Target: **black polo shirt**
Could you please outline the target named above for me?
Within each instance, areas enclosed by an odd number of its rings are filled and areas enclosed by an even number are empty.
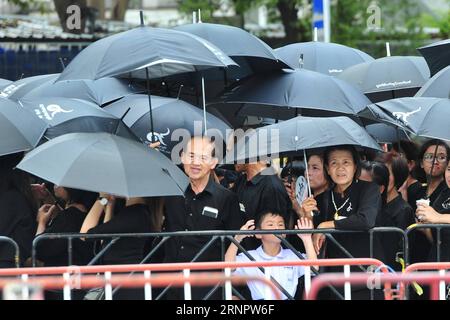
[[[246,220],[257,219],[259,214],[264,211],[269,210],[279,212],[285,217],[286,223],[288,223],[290,217],[292,205],[282,180],[277,176],[273,168],[268,167],[248,181],[246,175],[242,175],[236,183],[233,189],[233,191],[237,193],[241,207],[245,212]]]
[[[240,211],[239,203],[236,195],[232,192],[210,179],[204,190],[200,194],[195,194],[189,184],[184,197],[167,197],[165,203],[165,212],[164,231],[168,232],[183,231],[214,230],[239,230],[244,223],[243,215]],[[190,236],[188,237],[173,237],[166,242],[165,251],[165,262],[184,262],[191,261],[204,245],[209,241],[211,237],[205,236]],[[195,261],[217,261],[222,260],[220,245],[220,238]],[[213,212],[217,210],[217,215]]]

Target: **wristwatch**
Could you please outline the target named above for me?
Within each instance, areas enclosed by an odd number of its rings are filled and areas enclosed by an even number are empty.
[[[98,197],[98,199],[101,205],[106,206],[108,203],[108,199],[103,197]]]

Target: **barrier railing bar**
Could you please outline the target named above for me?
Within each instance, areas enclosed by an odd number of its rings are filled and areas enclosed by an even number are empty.
[[[20,253],[18,244],[11,238],[4,236],[0,236],[0,242],[4,242],[9,244],[13,246],[14,248],[15,253],[14,258],[14,263],[17,269],[18,268],[20,267]]]

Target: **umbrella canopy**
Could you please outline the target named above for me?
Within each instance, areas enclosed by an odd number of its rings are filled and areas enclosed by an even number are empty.
[[[85,100],[96,104],[100,106],[123,97],[130,94],[145,91],[144,89],[131,83],[127,80],[108,77],[95,80],[84,80],[60,81],[56,82],[50,81],[43,84],[36,88],[31,90],[22,97],[25,99],[31,99],[41,97],[56,97],[75,98]]]
[[[30,112],[22,108],[16,103],[4,98],[0,98],[0,156],[18,152],[27,151],[33,149],[40,141],[48,125]]]
[[[181,136],[173,136],[174,131],[178,129],[186,129],[190,135],[198,135],[204,132],[202,124],[203,118],[203,114],[202,110],[181,100],[171,98],[152,96],[152,107],[155,126],[155,133],[156,141],[160,142],[159,150],[170,157],[172,149],[178,143]],[[149,121],[148,96],[136,94],[124,98],[105,107],[104,110],[119,118],[123,118],[123,122],[143,141],[150,143],[152,139]],[[208,133],[213,129],[218,130],[225,139],[227,133],[226,131],[231,129],[227,124],[212,114],[207,114],[207,119]]]
[[[328,75],[338,75],[344,70],[356,64],[372,61],[375,59],[374,58],[360,50],[339,44],[335,43],[329,43],[314,41],[306,42],[290,44],[275,50],[277,56],[290,65],[296,68],[302,68],[322,73]]]
[[[208,41],[216,46],[235,61],[242,67],[246,65],[254,72],[267,71],[291,67],[284,62],[279,60],[272,48],[255,36],[240,28],[226,25],[206,23],[194,23],[175,27],[174,29],[196,35]]]
[[[356,65],[347,69],[340,74],[338,78],[346,81],[356,86],[359,90],[367,95],[372,102],[376,102],[398,97],[413,96],[419,88],[423,86],[430,76],[429,70],[425,61],[422,57],[406,56],[389,56]]]
[[[7,86],[8,85],[12,83],[12,81],[5,79],[0,78],[0,90]]]
[[[86,101],[78,99],[74,99],[54,97],[47,97],[43,98],[38,98],[30,100],[22,100],[19,102],[23,108],[29,110],[45,122],[49,126],[44,136],[48,139],[52,139],[63,134],[77,132],[106,132],[116,134],[131,139],[137,139],[123,123],[120,119],[110,114],[96,105]]]
[[[289,119],[298,115],[319,116],[354,115],[364,108],[370,102],[364,95],[351,85],[339,79],[304,69],[298,69],[293,71],[283,71],[262,76],[255,76],[245,81],[241,85],[226,93],[215,104],[221,103],[228,104],[235,104],[234,115],[253,115],[263,117],[279,119]],[[222,105],[220,109],[225,113],[228,106]]]
[[[178,196],[183,194],[188,184],[188,180],[184,173],[168,159],[158,152],[140,143],[105,133],[74,133],[61,136],[45,143],[26,155],[24,159],[16,167],[60,186],[95,192],[103,192],[119,196],[128,197]]]
[[[396,121],[402,123],[406,129],[418,136],[429,138],[434,138],[446,140],[450,140],[450,127],[447,120],[450,119],[450,99],[431,98],[421,97],[415,97],[413,98],[403,98],[393,99],[377,103],[373,105],[369,105],[367,109],[373,112],[376,119],[378,113],[377,110],[381,110],[384,114],[388,115],[392,118],[392,122]]]
[[[20,99],[29,92],[34,89],[46,83],[53,83],[59,76],[59,74],[46,74],[48,75],[31,76],[33,77],[24,78],[11,83],[2,89],[0,93],[0,97],[7,98],[16,101]]]
[[[426,60],[430,69],[432,75],[434,75],[444,68],[450,65],[450,39],[440,41],[436,42],[429,45],[418,48],[418,50],[421,54]]]
[[[245,141],[245,145],[241,147],[238,141],[237,148],[237,154],[235,160],[240,160],[249,159],[254,162],[258,158],[270,155],[274,156],[280,153],[286,153],[338,145],[351,145],[378,150],[380,149],[377,143],[363,128],[348,117],[334,117],[324,118],[302,117],[297,117],[292,119],[275,124],[259,128],[252,133]],[[230,162],[229,157],[226,162]]]
[[[391,143],[396,142],[402,140],[409,140],[409,139],[405,131],[399,128],[389,125],[382,123],[376,123],[365,126],[366,131],[379,143]]]
[[[450,65],[441,70],[425,83],[423,87],[416,93],[415,97],[428,97],[445,98],[450,99]]]
[[[202,38],[184,32],[167,29],[140,26],[131,30],[106,37],[91,44],[79,53],[69,64],[61,74],[58,80],[89,79],[93,80],[110,76],[122,76],[134,78],[146,79],[146,69],[148,69],[151,78],[157,78],[179,73],[190,72],[201,70],[213,67],[224,67],[236,65],[228,56],[215,46]]]

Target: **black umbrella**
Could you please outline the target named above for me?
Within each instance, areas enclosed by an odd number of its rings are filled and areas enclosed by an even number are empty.
[[[436,42],[429,45],[418,48],[418,50],[426,60],[430,69],[432,75],[434,75],[442,69],[450,65],[450,39],[440,41]]]
[[[30,112],[22,108],[16,103],[4,98],[0,98],[0,156],[13,153],[31,150],[39,143],[48,125]]]
[[[181,100],[171,98],[152,96],[152,103],[153,115],[155,123],[154,132],[156,139],[153,139],[160,142],[159,150],[170,157],[173,148],[183,136],[174,133],[178,129],[186,129],[189,136],[202,134],[204,132],[202,124],[203,118],[202,110]],[[104,110],[119,118],[123,118],[123,122],[144,142],[149,143],[152,141],[152,133],[148,121],[148,99],[146,95],[141,95],[137,94],[128,96],[105,107]],[[207,114],[207,121],[208,133],[212,135],[213,129],[219,130],[216,134],[220,133],[225,141],[227,134],[227,130],[232,130],[227,124],[212,114]]]
[[[359,90],[367,95],[372,102],[384,101],[392,98],[412,96],[423,86],[430,76],[428,67],[425,61],[422,57],[405,56],[390,56],[363,63],[350,67],[341,73],[338,78],[346,81],[356,86]]]
[[[262,76],[253,76],[231,91],[224,94],[214,105],[230,117],[235,117],[239,115],[250,115],[278,119],[289,119],[298,115],[317,116],[354,115],[364,108],[370,102],[364,95],[351,85],[341,80],[312,71],[301,69],[291,71],[283,71]],[[228,104],[234,104],[232,109]]]
[[[8,85],[12,83],[12,81],[5,79],[0,78],[0,90],[7,86]]]
[[[141,26],[128,31],[123,32],[104,38],[93,43],[79,53],[64,70],[58,80],[81,79],[98,79],[103,77],[112,76],[146,79],[149,103],[151,128],[153,132],[153,125],[149,87],[149,78],[159,78],[180,73],[200,71],[215,67],[237,66],[235,62],[218,48],[204,39],[188,33],[168,29],[144,27],[141,11]],[[202,81],[203,103],[204,97],[204,81]],[[206,107],[204,102],[204,114]]]
[[[58,78],[59,74],[45,74],[47,75],[42,75],[29,77],[18,80],[11,83],[2,89],[0,93],[0,97],[7,98],[16,101],[20,99],[29,92],[34,89],[46,83],[52,83]]]
[[[73,133],[58,137],[40,146],[31,152],[19,163],[18,168],[56,184],[66,187],[96,192],[104,192],[118,196],[131,197],[182,196],[188,184],[188,179],[180,169],[160,153],[140,143],[106,133]]]
[[[108,77],[95,80],[70,80],[54,82],[50,81],[43,84],[36,88],[31,90],[22,97],[25,99],[31,99],[41,97],[56,97],[75,98],[85,100],[96,104],[100,106],[123,97],[130,94],[140,92],[145,92],[145,89],[124,79],[119,79]]]
[[[255,36],[240,28],[226,25],[206,23],[197,23],[178,26],[173,29],[177,30],[187,32],[203,38],[216,46],[240,65],[242,70],[249,68],[253,73],[282,69],[285,68],[291,68],[288,64],[278,59],[272,48]]]
[[[38,98],[30,100],[22,100],[19,102],[23,108],[29,110],[45,122],[48,126],[45,136],[48,140],[64,134],[76,132],[106,132],[116,134],[131,139],[137,139],[123,123],[120,119],[110,114],[96,105],[86,101],[78,99],[63,98],[57,97],[47,97],[43,98]]]
[[[428,97],[445,98],[450,99],[450,65],[441,70],[425,83],[423,87],[416,93],[415,97]]]
[[[306,42],[290,44],[279,48],[275,50],[276,54],[284,61],[295,68],[302,68],[322,73],[328,75],[338,75],[344,70],[352,66],[357,64],[374,60],[374,58],[360,50],[339,44],[314,41]]]
[[[365,126],[366,131],[379,143],[390,143],[397,142],[401,140],[410,140],[406,132],[400,128],[382,123],[376,123]]]
[[[383,115],[387,115],[392,118],[392,123],[396,122],[402,124],[407,130],[416,135],[421,137],[441,139],[450,141],[450,127],[447,120],[450,119],[450,99],[415,97],[412,98],[398,98],[376,103],[367,107],[365,111],[366,115],[371,111],[375,119],[378,118],[379,113],[378,110],[381,110]]]

